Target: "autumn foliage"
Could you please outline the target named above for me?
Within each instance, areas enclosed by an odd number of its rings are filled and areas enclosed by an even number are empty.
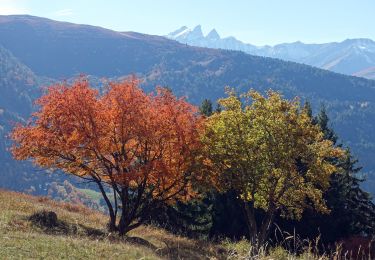
[[[195,194],[192,188],[192,182],[195,178],[195,158],[200,146],[201,119],[194,107],[182,99],[177,99],[166,89],[158,88],[155,94],[147,94],[140,89],[137,79],[133,78],[120,82],[110,82],[102,95],[95,89],[91,88],[86,78],[80,78],[71,85],[65,82],[51,86],[45,95],[35,102],[39,107],[28,125],[18,125],[11,135],[15,142],[12,151],[16,159],[32,159],[34,163],[42,167],[59,169],[96,183],[106,201],[110,215],[110,230],[117,230],[122,234],[142,224],[150,210],[159,203],[172,203],[177,200],[187,200]]]
[[[240,97],[233,91],[228,91],[229,96],[218,101],[224,110],[217,110],[212,116],[212,105],[208,104],[207,117],[200,117],[196,108],[182,99],[175,98],[169,89],[157,88],[156,93],[147,94],[139,88],[138,80],[133,78],[120,82],[109,82],[103,93],[91,88],[86,78],[80,78],[70,85],[65,82],[51,86],[45,95],[35,102],[40,107],[27,125],[17,125],[12,134],[14,145],[12,151],[16,158],[21,160],[32,159],[37,166],[62,170],[62,171],[96,183],[106,203],[110,217],[109,229],[123,234],[147,221],[150,213],[162,205],[171,204],[177,201],[186,201],[197,195],[196,184],[208,183],[221,191],[234,191],[241,200],[246,213],[250,239],[259,246],[266,242],[270,228],[276,215],[300,218],[305,208],[310,207],[324,213],[329,212],[323,197],[330,184],[330,176],[340,171],[331,160],[343,157],[344,152],[325,139],[320,127],[313,123],[308,111],[302,108],[297,100],[286,100],[277,92],[269,91],[266,97],[253,90]],[[255,209],[260,209],[265,213],[262,221],[256,220]]]
[[[297,99],[291,101],[284,99],[278,92],[270,91],[264,96],[254,90],[239,96],[232,90],[228,90],[228,97],[218,100],[224,111],[212,115],[208,119],[203,140],[205,145],[206,155],[209,160],[211,169],[218,178],[219,189],[223,191],[233,190],[242,201],[247,219],[250,239],[261,246],[266,240],[275,216],[279,214],[285,217],[291,217],[300,218],[305,208],[311,207],[320,212],[329,213],[323,197],[323,192],[329,188],[331,174],[340,171],[332,162],[332,158],[340,158],[344,156],[344,152],[339,148],[335,147],[331,141],[325,140],[320,127],[312,123],[312,119],[307,112],[302,109]],[[256,219],[255,212],[257,208],[264,212],[264,218],[260,221]]]

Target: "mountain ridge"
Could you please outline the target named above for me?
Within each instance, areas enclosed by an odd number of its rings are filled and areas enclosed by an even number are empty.
[[[319,43],[311,43],[307,44],[300,41],[289,43],[283,43],[270,46],[271,45],[257,46],[249,43],[245,43],[232,36],[221,38],[214,28],[209,34],[198,37],[196,33],[192,38],[192,30],[185,26],[178,29],[181,33],[177,34],[170,33],[164,37],[194,46],[215,48],[224,49],[237,50],[245,52],[249,54],[273,58],[277,58],[288,61],[292,61],[317,67],[348,75],[361,76],[373,79],[372,74],[361,73],[375,66],[375,43],[373,40],[364,38],[352,39],[347,39],[341,42]],[[216,32],[215,37],[211,37],[210,34],[212,31]],[[195,27],[201,29],[201,25]]]

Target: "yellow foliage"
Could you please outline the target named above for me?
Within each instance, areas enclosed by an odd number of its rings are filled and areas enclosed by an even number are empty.
[[[330,175],[338,170],[328,158],[344,156],[344,152],[339,148],[334,147],[331,141],[325,140],[319,126],[313,124],[309,115],[301,107],[297,99],[290,101],[283,99],[279,93],[269,90],[266,97],[253,90],[239,97],[232,91],[228,91],[229,96],[218,101],[224,110],[211,116],[206,122],[206,130],[203,140],[205,147],[205,152],[210,160],[211,170],[219,176],[219,186],[221,190],[233,189],[237,191],[241,199],[245,201],[252,201],[256,207],[269,211],[280,210],[284,215],[300,218],[304,208],[311,202],[319,212],[329,212],[321,195],[329,186]]]

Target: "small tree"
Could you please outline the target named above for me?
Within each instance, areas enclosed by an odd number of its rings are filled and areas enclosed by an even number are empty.
[[[202,102],[201,106],[199,108],[201,114],[207,117],[212,115],[213,111],[213,109],[212,102],[208,99],[204,99]]]
[[[110,230],[117,230],[122,235],[143,223],[152,209],[161,203],[173,203],[179,200],[188,200],[194,193],[192,186],[195,170],[194,165],[196,152],[200,147],[200,132],[201,119],[198,115],[197,109],[183,100],[175,98],[169,90],[159,88],[156,95],[147,95],[139,87],[136,78],[117,83],[110,82],[107,90],[101,97],[96,90],[92,89],[86,79],[82,78],[70,85],[63,83],[50,87],[47,93],[36,102],[41,107],[33,116],[29,124],[25,126],[19,125],[13,130],[12,137],[15,143],[12,152],[17,160],[33,159],[34,163],[42,167],[60,169],[65,172],[96,183],[108,207],[110,218]],[[113,199],[106,193],[111,190]],[[118,212],[121,216],[117,222]]]
[[[252,242],[258,247],[264,244],[266,240],[275,215],[279,213],[286,217],[300,218],[304,208],[311,204],[320,212],[329,212],[322,197],[324,192],[329,186],[330,175],[338,169],[326,158],[340,157],[344,154],[341,149],[333,147],[332,142],[324,139],[323,135],[318,126],[312,124],[311,119],[305,110],[300,108],[298,100],[288,101],[282,98],[280,94],[272,91],[265,97],[255,91],[251,91],[242,97],[245,101],[236,96],[234,92],[230,90],[228,98],[219,100],[219,104],[223,106],[223,111],[212,115],[208,120],[204,137],[205,151],[209,159],[207,163],[218,176],[218,188],[224,191],[232,188],[243,202],[243,206],[246,213],[250,237]],[[264,209],[264,218],[260,224],[255,217],[255,208]]]

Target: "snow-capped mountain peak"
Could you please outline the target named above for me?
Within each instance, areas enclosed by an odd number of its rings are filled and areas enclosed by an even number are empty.
[[[197,25],[194,29],[191,29],[185,26],[184,26],[177,30],[167,35],[166,37],[172,39],[176,40],[183,43],[190,43],[194,41],[198,41],[205,38],[204,37],[202,30],[201,25]]]
[[[200,39],[204,37],[202,30],[201,25],[197,25],[191,32],[190,31],[189,38],[194,39]]]
[[[219,34],[218,33],[215,29],[212,29],[208,34],[206,37],[207,39],[212,40],[219,40],[221,39]]]
[[[184,26],[182,26],[182,27],[173,32],[170,33],[166,36],[169,38],[175,39],[182,36],[183,35],[190,33],[191,31],[188,27]]]
[[[254,55],[277,58],[284,60],[302,63],[341,73],[352,75],[370,75],[366,72],[371,68],[371,72],[375,66],[375,42],[370,39],[363,38],[357,39],[347,39],[341,42],[335,42],[319,44],[306,44],[299,41],[291,43],[284,43],[273,46],[255,46],[241,41],[232,36],[221,38],[217,31],[213,29],[204,37],[201,26],[199,25],[192,30],[185,26],[165,36],[168,38],[173,39],[182,43],[194,46],[234,50],[242,51]],[[374,76],[365,76],[374,79]]]

